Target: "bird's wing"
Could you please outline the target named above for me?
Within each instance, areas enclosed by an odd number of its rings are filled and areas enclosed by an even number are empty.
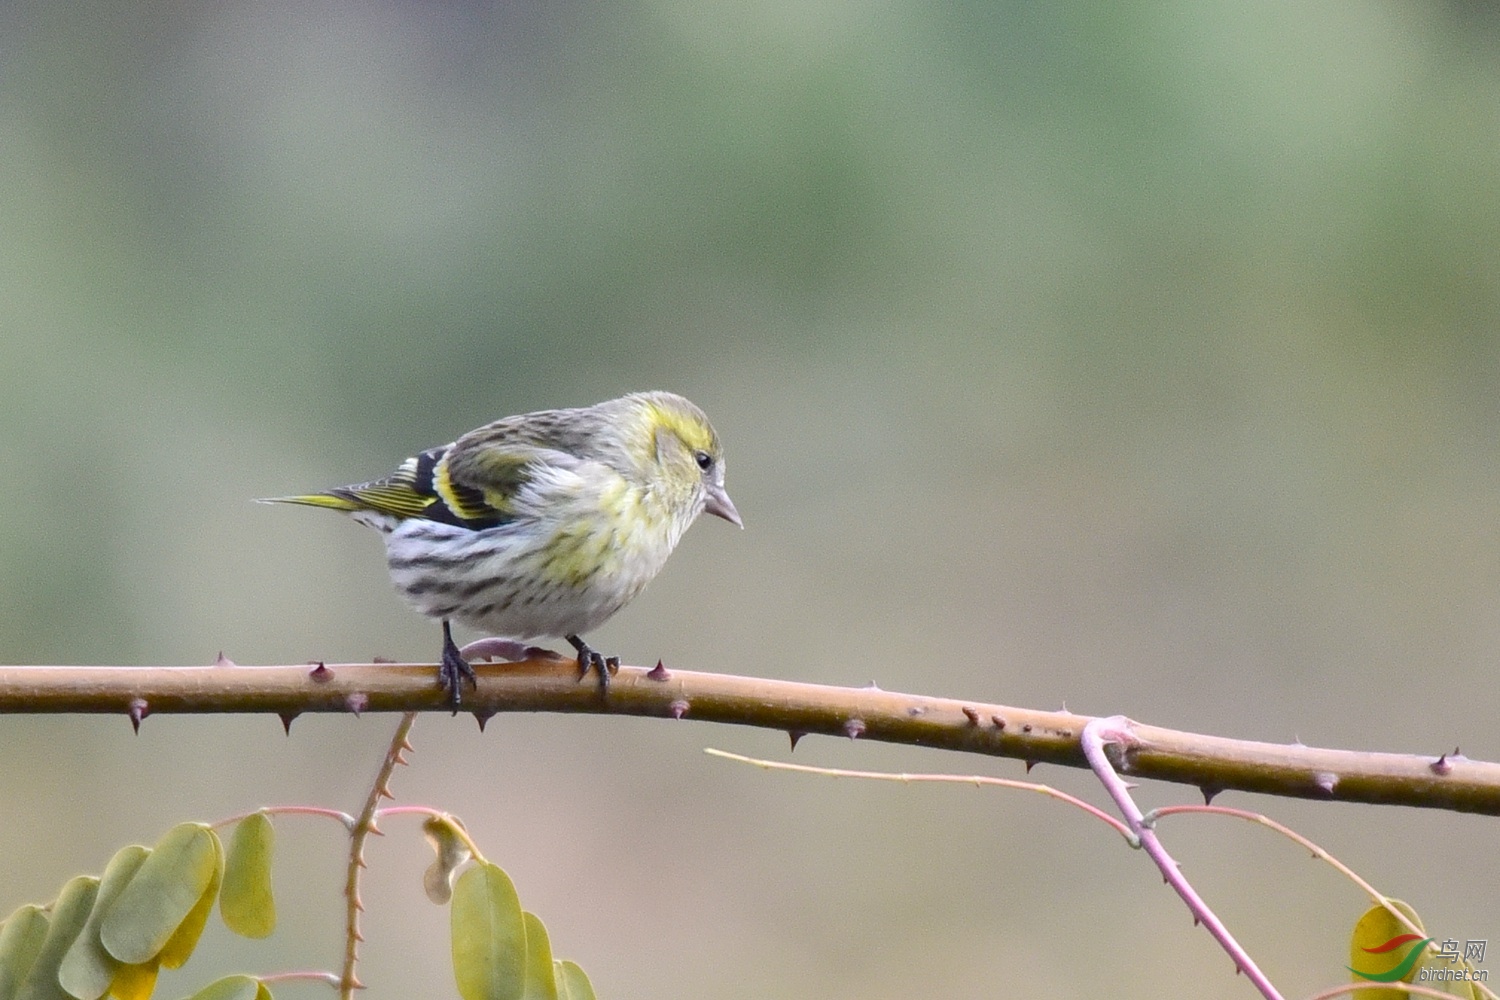
[[[528,480],[527,465],[538,458],[537,449],[515,449],[484,455],[482,463],[462,456],[455,443],[423,452],[406,460],[392,474],[374,481],[332,489],[320,493],[274,498],[272,502],[296,503],[347,512],[375,512],[403,520],[415,518],[451,524],[476,530],[503,524],[514,519],[513,496]],[[459,466],[467,470],[464,475],[454,475],[454,454],[461,458]]]
[[[561,412],[548,412],[505,418],[470,432],[451,444],[425,451],[404,461],[393,473],[381,479],[307,495],[273,498],[273,502],[297,503],[348,512],[372,511],[399,519],[420,518],[478,530],[501,525],[548,507],[551,501],[579,489],[590,470],[603,471],[603,465],[571,454],[563,443],[567,437],[556,418]]]
[[[568,493],[581,487],[588,469],[602,466],[555,446],[555,441],[533,427],[507,427],[508,420],[469,433],[450,446],[436,474],[441,488],[465,509],[483,509],[499,517],[498,523],[536,513],[560,493]]]

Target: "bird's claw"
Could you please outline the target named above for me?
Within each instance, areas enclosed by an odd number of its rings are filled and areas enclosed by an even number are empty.
[[[620,660],[617,656],[606,657],[592,648],[575,634],[566,637],[578,652],[577,660],[580,680],[586,677],[591,670],[599,675],[599,687],[601,695],[607,694],[611,677],[618,671]]]
[[[472,667],[452,640],[449,623],[444,620],[443,625],[444,641],[438,673],[440,685],[448,692],[450,705],[455,716],[459,708],[463,682],[467,680],[471,688],[477,688],[477,677]]]

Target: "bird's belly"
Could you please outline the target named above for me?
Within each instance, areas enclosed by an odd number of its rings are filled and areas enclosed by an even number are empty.
[[[386,536],[388,564],[395,587],[414,608],[431,617],[451,620],[494,634],[523,640],[587,633],[605,622],[644,588],[665,559],[619,558],[619,553],[605,552],[595,571],[588,573],[556,572],[555,547],[548,534],[509,525],[479,531],[431,522],[406,521]]]

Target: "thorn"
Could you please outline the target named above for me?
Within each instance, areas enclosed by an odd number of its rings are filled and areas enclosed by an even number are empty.
[[[1003,731],[1006,727],[1006,722],[1000,715],[996,714],[991,716],[991,721],[997,729]]]
[[[1204,805],[1210,805],[1215,797],[1224,789],[1220,786],[1208,785],[1200,786],[1200,791],[1204,798]]]
[[[476,720],[480,732],[484,733],[487,721],[496,714],[493,710],[485,709],[483,710],[476,710],[473,714]]]
[[[1333,796],[1339,780],[1337,775],[1330,772],[1322,772],[1314,776],[1314,783],[1318,789],[1322,791],[1325,795]]]
[[[375,836],[384,836],[384,833],[373,820],[367,826],[368,833]],[[395,798],[383,788],[380,793],[387,798]]]
[[[309,673],[309,677],[316,683],[325,683],[333,678],[333,671],[328,668],[324,662],[320,661],[316,661],[314,668]]]
[[[881,690],[875,680],[871,679],[865,687],[866,690],[872,690],[879,691]]]
[[[906,710],[909,717],[918,717],[924,715],[927,711],[925,707],[920,705],[913,705]]]
[[[1447,753],[1443,755],[1429,765],[1430,770],[1434,773],[1440,776],[1444,776],[1450,773],[1453,768],[1453,764],[1449,761]]]
[[[790,748],[793,753],[799,741],[807,734],[803,731],[789,730],[788,735],[790,739]]]
[[[664,682],[670,678],[670,672],[665,668],[661,659],[658,659],[657,665],[646,673],[646,678],[653,681]]]
[[[962,712],[968,721],[970,725],[975,726],[979,725],[979,713],[977,709],[969,706],[963,706]]]
[[[368,696],[361,692],[350,692],[344,699],[347,709],[357,717],[361,716],[363,712],[368,706]]]
[[[847,720],[844,724],[843,729],[844,733],[849,739],[854,740],[866,732],[866,725],[864,721],[857,718]]]
[[[221,649],[219,652],[213,665],[215,667],[222,667],[231,668],[237,666],[233,661],[227,658]]]
[[[414,752],[414,746],[408,738],[403,738],[400,748],[402,750],[410,752]]]
[[[401,766],[407,765],[408,761],[403,752],[398,749],[393,758],[396,765]]]
[[[375,664],[387,665],[396,663],[397,661],[388,657],[377,655],[371,658],[371,662]]]
[[[1024,723],[1022,726],[1022,732],[1028,734],[1032,732],[1033,728],[1032,724],[1028,723]]]
[[[689,702],[683,699],[676,699],[670,703],[669,710],[674,719],[681,719],[686,715],[689,709]]]
[[[1300,739],[1299,735],[1294,734],[1294,737],[1289,745],[1293,747],[1305,747],[1306,745]]]
[[[1063,714],[1071,714],[1068,708],[1065,699],[1061,704],[1060,712]]]
[[[1200,927],[1201,923],[1200,919],[1195,915],[1193,917],[1193,927]]]
[[[1037,761],[1029,759],[1025,761],[1025,770],[1028,775],[1037,764]]]
[[[364,983],[354,976],[350,976],[348,980],[348,984],[352,990],[362,990],[366,988]]]
[[[147,701],[139,698],[131,699],[128,708],[128,713],[135,733],[139,734],[140,723],[149,713],[149,707]]]
[[[364,942],[366,939],[360,930],[356,929],[354,933],[355,940],[359,942]]]
[[[285,732],[289,736],[292,723],[300,713],[292,711],[278,713],[283,724]]]

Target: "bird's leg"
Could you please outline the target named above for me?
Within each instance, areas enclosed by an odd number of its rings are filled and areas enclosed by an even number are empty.
[[[442,624],[444,641],[439,669],[439,682],[448,692],[452,709],[455,715],[461,702],[462,683],[466,678],[472,688],[477,688],[476,675],[452,639],[449,620],[443,619]]]
[[[578,651],[577,661],[580,673],[580,679],[586,676],[591,669],[599,674],[599,685],[601,694],[607,693],[611,675],[619,669],[619,657],[605,657],[591,647],[576,634],[565,636],[566,640]]]

